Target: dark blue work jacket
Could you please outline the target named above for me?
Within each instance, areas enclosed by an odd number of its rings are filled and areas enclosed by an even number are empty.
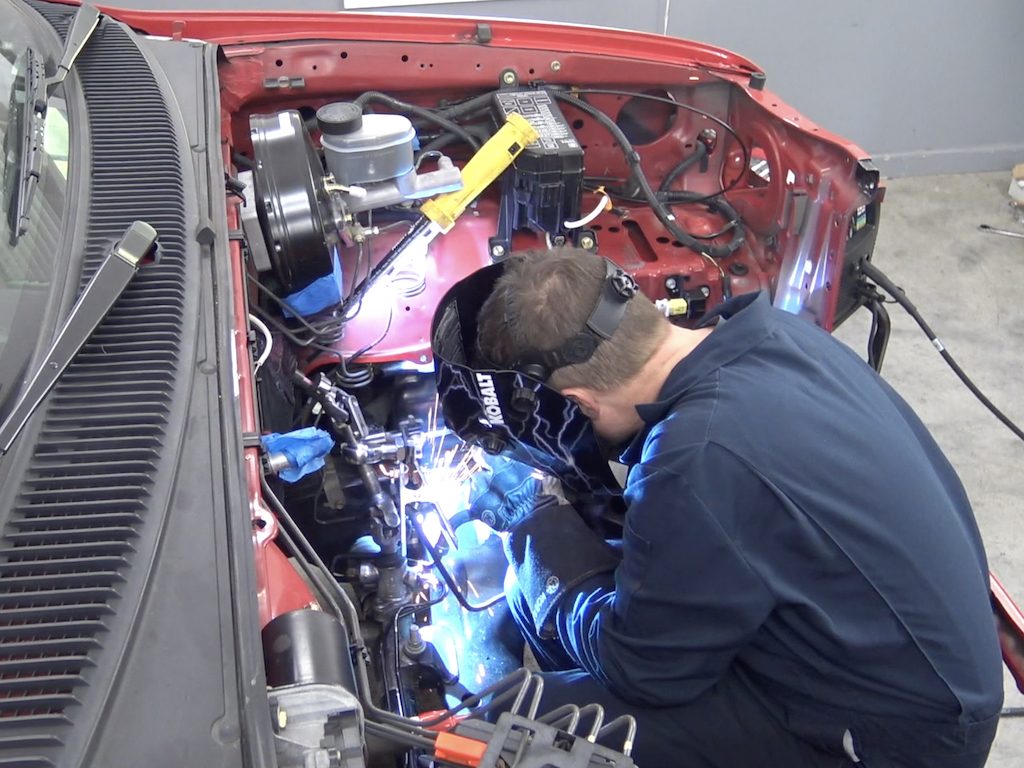
[[[894,730],[914,724],[959,724],[969,740],[971,725],[997,714],[1003,701],[1000,655],[989,598],[986,557],[968,499],[951,465],[906,403],[850,350],[808,322],[772,308],[764,294],[737,298],[719,309],[724,321],[670,373],[657,402],[637,407],[646,425],[623,456],[630,469],[626,491],[628,506],[622,560],[615,572],[614,592],[591,578],[567,591],[540,623],[554,624],[565,647],[586,670],[627,701],[646,706],[677,706],[695,699],[739,663],[794,729],[811,733],[863,723],[863,733],[888,722]]]

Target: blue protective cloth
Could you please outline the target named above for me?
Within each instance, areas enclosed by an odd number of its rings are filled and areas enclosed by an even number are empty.
[[[308,427],[287,433],[274,433],[262,436],[261,440],[266,451],[270,453],[282,453],[288,457],[290,467],[281,471],[278,476],[286,482],[293,483],[310,473],[318,470],[324,466],[324,458],[334,446],[334,441],[326,431],[312,427]]]
[[[597,574],[609,567],[596,535],[555,512],[531,515],[511,532],[507,548],[537,628],[551,627],[572,659],[618,697],[639,707],[680,707],[699,701],[735,668],[741,668],[792,732],[842,754],[845,733],[867,766],[981,766],[1002,701],[1002,662],[989,600],[986,556],[967,496],[952,466],[907,404],[849,349],[805,321],[771,307],[765,295],[739,297],[719,309],[726,321],[671,371],[656,403],[636,406],[645,426],[622,458],[630,466],[622,557],[612,584]],[[550,597],[543,592],[548,583],[573,586]]]
[[[299,315],[304,317],[309,316],[340,303],[342,296],[343,277],[337,252],[335,249],[332,253],[333,271],[314,281],[304,288],[283,298],[284,300]],[[285,317],[293,317],[296,315],[283,307],[283,313]]]

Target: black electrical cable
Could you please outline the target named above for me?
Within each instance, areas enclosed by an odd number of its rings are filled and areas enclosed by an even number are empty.
[[[865,258],[860,263],[860,271],[893,297],[915,321],[945,361],[961,381],[975,396],[997,419],[1020,439],[1024,441],[1024,431],[997,408],[981,391],[967,375],[947,350],[934,332],[901,288],[896,285],[887,275]]]
[[[304,327],[312,336],[312,341],[328,344],[341,338],[345,321],[343,317],[333,316],[327,319],[314,323],[309,322],[289,303],[256,278],[247,273],[246,277],[254,286],[282,309],[291,314],[294,320]]]
[[[693,152],[682,159],[663,179],[659,187],[659,193],[665,193],[669,191],[673,182],[689,168],[707,156],[708,152],[707,147],[703,142],[698,142],[694,148]]]
[[[376,340],[370,343],[365,345],[352,354],[345,363],[346,366],[351,366],[364,354],[382,342],[387,336],[390,331],[394,317],[394,307],[392,306],[389,310],[388,320],[384,330]]]
[[[428,140],[423,147],[423,152],[432,151],[438,151],[459,140],[460,137],[451,132],[443,132]],[[468,132],[477,137],[481,144],[485,143],[489,139],[493,132],[489,126],[485,125],[468,125],[463,128]]]
[[[367,732],[383,739],[399,743],[405,746],[433,751],[435,744],[436,734],[433,734],[433,738],[414,734],[404,731],[395,726],[366,721],[364,725]]]
[[[440,126],[448,131],[457,135],[475,151],[481,146],[478,140],[460,125],[430,109],[411,104],[377,91],[367,91],[353,101],[362,108],[368,103],[375,102],[384,104],[398,112],[409,113]]]
[[[680,227],[671,211],[654,190],[642,169],[639,155],[623,132],[608,115],[588,103],[561,91],[552,91],[553,96],[587,114],[600,123],[608,130],[619,144],[630,167],[632,175],[642,194],[659,220],[674,237],[686,246],[697,252],[713,258],[722,258],[730,255],[740,248],[745,241],[745,234],[740,227],[736,229],[737,235],[726,245],[707,244],[694,237]],[[743,144],[744,154],[747,148]]]
[[[727,122],[704,110],[678,102],[673,99],[640,92],[612,89],[587,88],[583,89],[573,89],[576,94],[599,94],[624,96],[666,104],[701,116],[717,124],[727,131],[739,145],[743,154],[742,172],[731,182],[720,191],[704,196],[710,198],[730,191],[737,186],[743,178],[750,161],[750,153],[746,144],[735,129]]]
[[[491,106],[494,95],[499,91],[491,90],[460,102],[436,109],[435,113],[443,117],[454,119],[473,115],[486,110]]]

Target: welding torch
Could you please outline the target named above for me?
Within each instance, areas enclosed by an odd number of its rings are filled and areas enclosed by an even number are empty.
[[[457,219],[476,198],[507,169],[526,146],[540,137],[538,131],[522,116],[512,112],[502,127],[474,154],[461,171],[462,189],[440,195],[424,202],[420,209],[421,215],[398,243],[390,250],[346,299],[341,308],[341,316],[346,316],[350,308],[356,305],[380,276],[387,272],[406,251],[424,252],[438,234],[445,234],[453,228]]]

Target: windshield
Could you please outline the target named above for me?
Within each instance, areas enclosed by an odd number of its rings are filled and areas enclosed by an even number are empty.
[[[54,41],[45,39],[17,8],[7,2],[0,2],[0,145],[3,149],[1,170],[3,211],[0,217],[0,419],[5,415],[26,373],[28,362],[39,341],[40,326],[48,301],[66,201],[68,158],[68,122],[62,88],[49,99],[44,123],[38,183],[29,208],[27,232],[17,239],[12,235],[19,192],[19,178],[24,158],[24,131],[33,118],[25,97],[30,86],[30,67],[53,51]]]

